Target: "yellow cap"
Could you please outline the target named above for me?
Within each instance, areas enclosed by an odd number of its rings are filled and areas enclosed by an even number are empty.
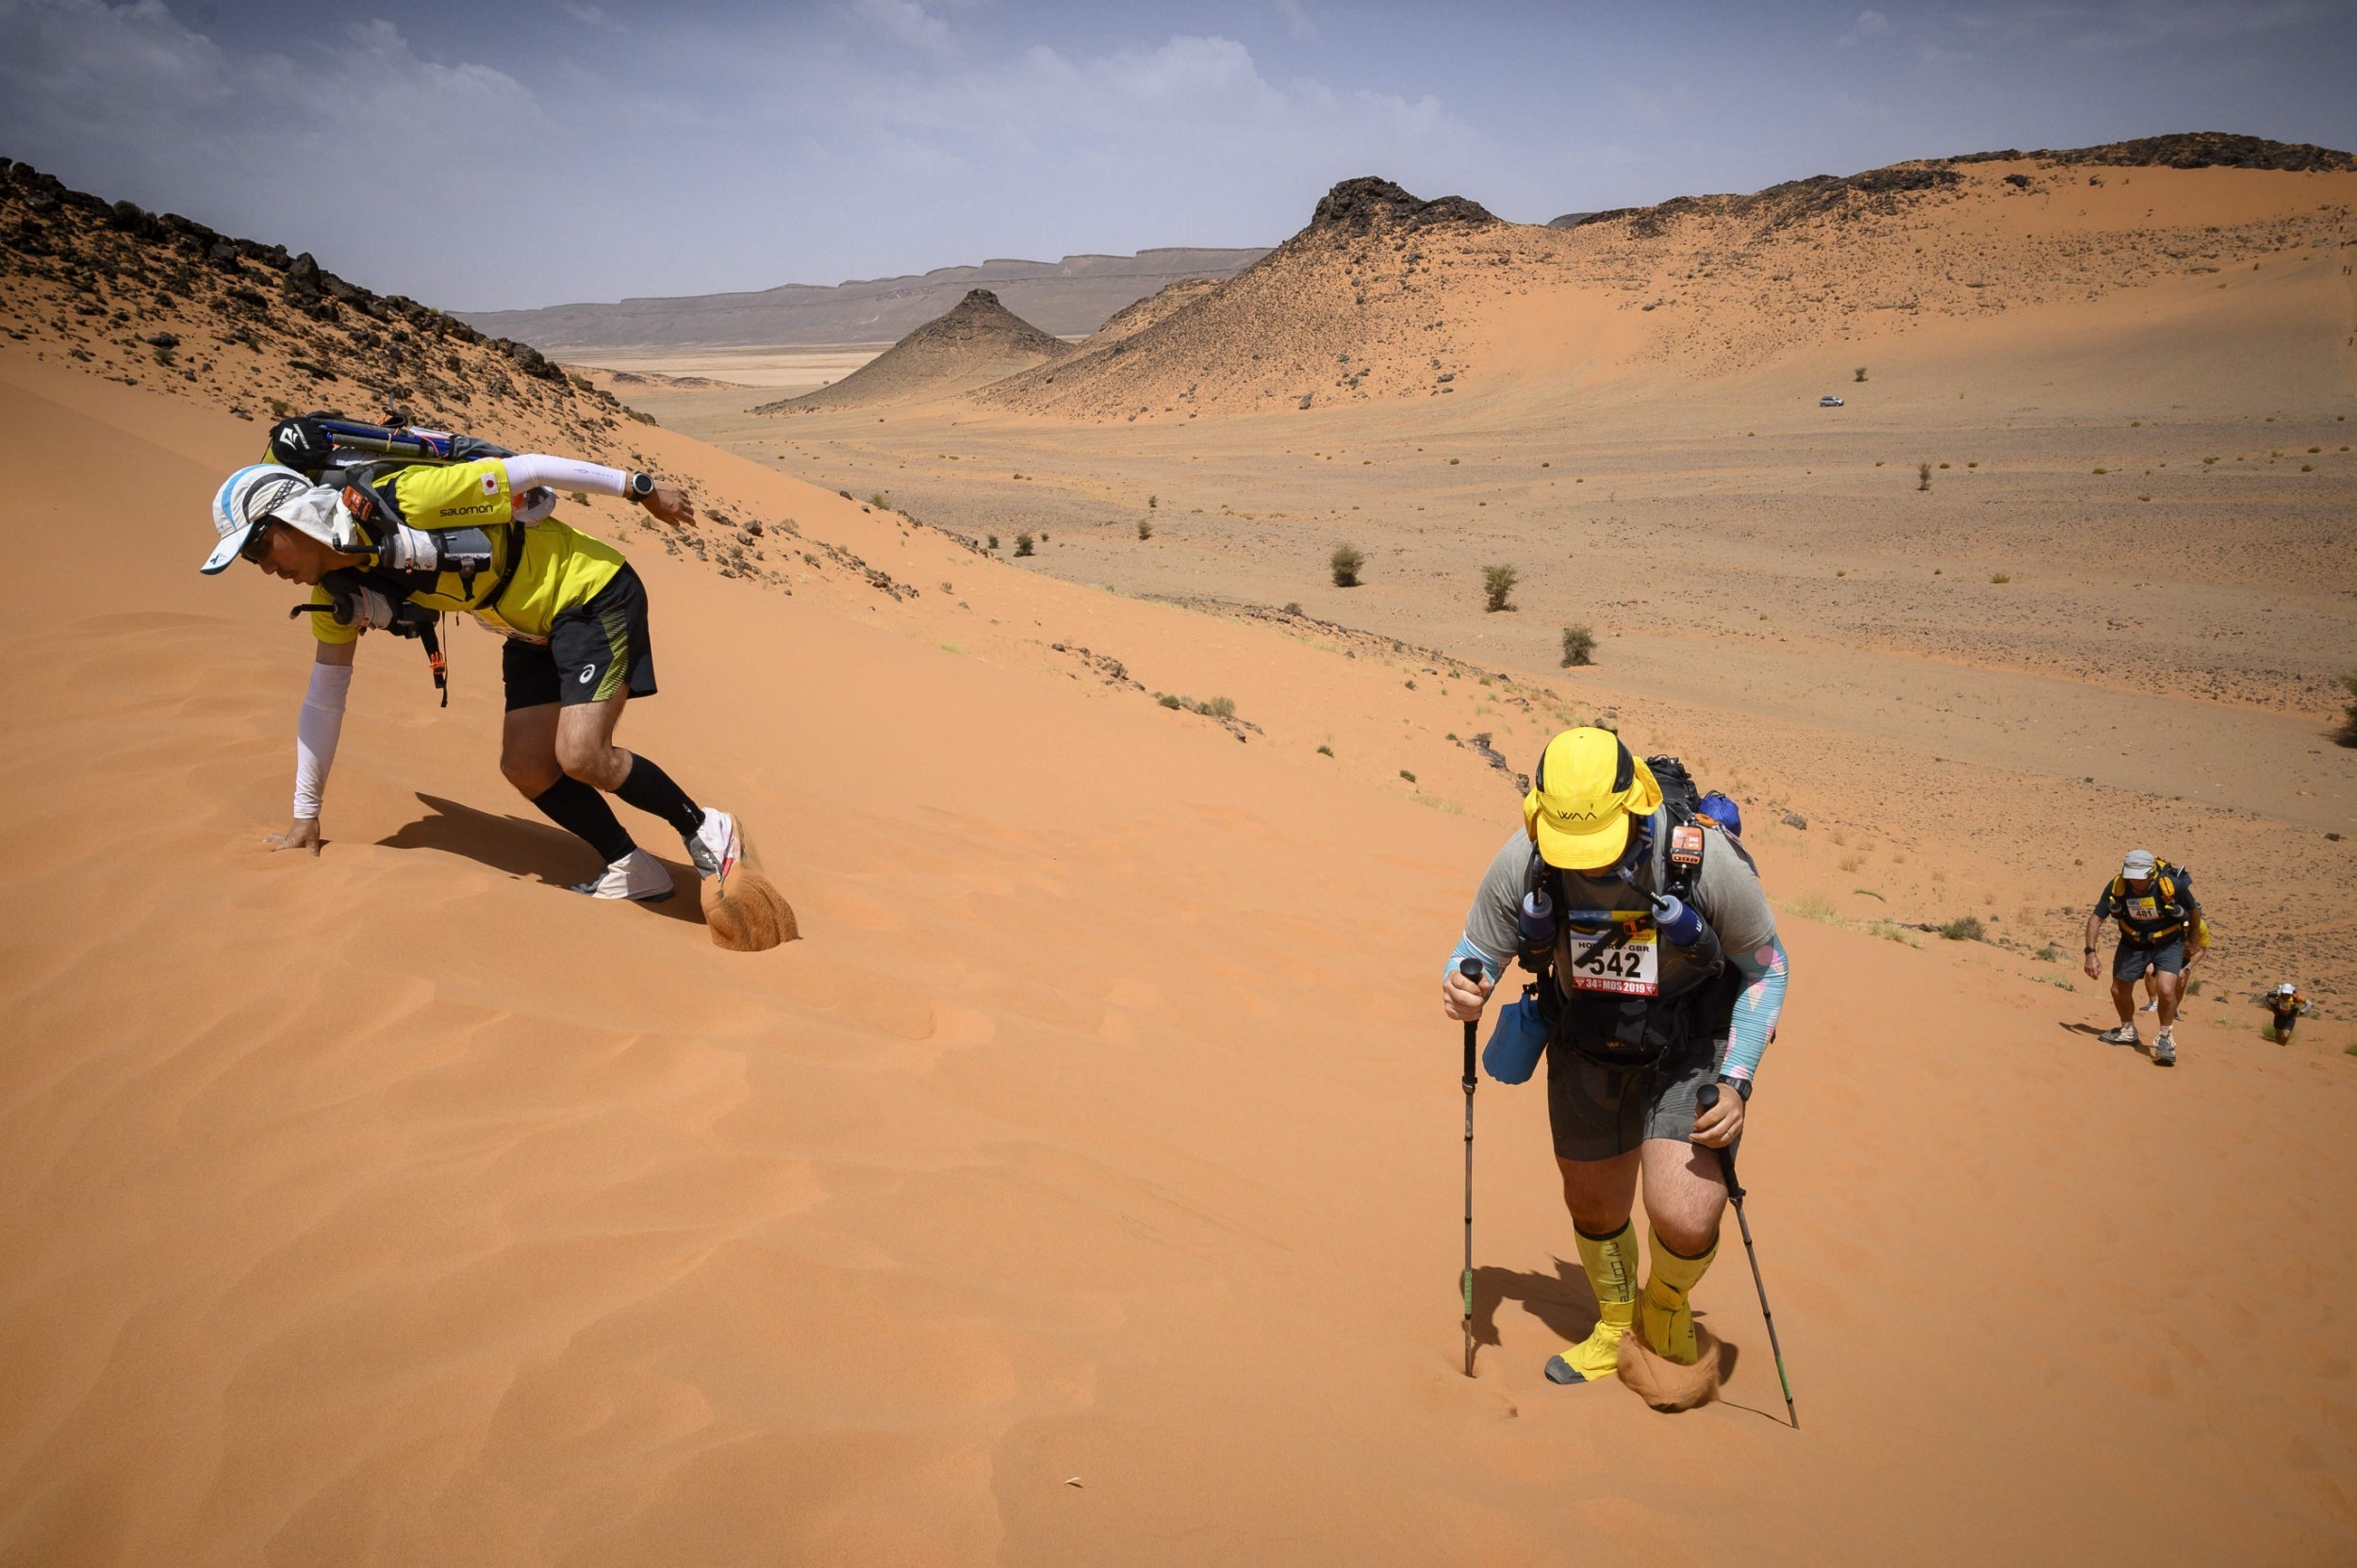
[[[1661,790],[1649,769],[1609,731],[1587,726],[1563,732],[1549,743],[1541,760],[1533,787],[1524,801],[1525,825],[1546,864],[1583,872],[1615,865],[1626,850],[1631,816],[1648,817],[1662,804]]]

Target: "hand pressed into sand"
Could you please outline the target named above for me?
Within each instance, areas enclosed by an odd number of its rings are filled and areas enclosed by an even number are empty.
[[[265,844],[273,852],[289,850],[306,850],[316,858],[323,842],[318,818],[294,817],[286,833],[265,834]]]
[[[1476,983],[1452,968],[1443,979],[1442,993],[1444,1012],[1449,1018],[1461,1022],[1477,1020],[1481,1015],[1487,999],[1495,984],[1486,979]]]

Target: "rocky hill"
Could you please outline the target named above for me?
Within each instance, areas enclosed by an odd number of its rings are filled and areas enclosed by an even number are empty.
[[[1355,179],[1334,187],[1303,230],[1254,266],[1167,318],[978,393],[998,406],[1099,421],[1184,419],[1208,411],[1276,410],[1473,390],[1517,368],[1590,374],[1614,367],[1667,366],[1685,375],[1730,374],[1805,345],[1835,345],[1941,319],[1971,319],[2263,262],[2268,256],[2339,245],[2357,190],[2357,161],[2345,152],[2200,132],[2076,150],[1987,153],[1791,181],[1749,194],[1683,197],[1647,207],[1567,215],[1547,225],[1506,224],[1461,197],[1424,202],[1385,179]]]
[[[1460,197],[1424,202],[1388,180],[1361,177],[1336,185],[1319,203],[1308,226],[1250,269],[1161,321],[1076,357],[1016,376],[980,394],[987,401],[1015,408],[1105,417],[1189,416],[1208,408],[1309,407],[1321,396],[1385,396],[1419,391],[1443,378],[1459,349],[1433,268],[1441,256],[1493,248],[1518,230]]]
[[[915,329],[887,351],[843,380],[806,394],[761,405],[754,412],[781,413],[894,404],[968,390],[1045,363],[1056,362],[1074,353],[1073,346],[1042,331],[1007,309],[993,291],[975,288],[948,311]]]
[[[832,287],[791,285],[761,291],[559,305],[535,310],[464,313],[480,329],[529,340],[553,353],[601,349],[867,343],[895,340],[952,306],[972,288],[989,289],[1022,317],[1052,335],[1077,337],[1094,331],[1117,312],[1178,279],[1232,276],[1267,254],[1265,248],[1229,249],[1164,248],[1126,256],[1071,255],[1054,262],[1000,259],[912,275],[848,282]]]
[[[0,160],[0,330],[42,355],[55,352],[124,386],[173,382],[173,391],[265,424],[286,411],[330,407],[366,419],[392,404],[432,426],[507,432],[510,445],[528,436],[553,449],[615,459],[632,412],[611,395],[576,382],[527,343],[490,337],[454,317],[402,296],[382,296],[346,282],[282,246],[224,236],[197,222],[77,191],[23,163]]]

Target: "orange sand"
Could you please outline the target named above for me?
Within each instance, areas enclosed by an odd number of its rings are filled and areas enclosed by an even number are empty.
[[[1423,787],[1466,802],[1454,816],[1288,741],[1328,714],[1345,757],[1414,711],[1395,674],[1277,635],[1033,577],[662,430],[643,435],[658,464],[925,587],[913,601],[797,563],[791,596],[627,542],[650,583],[665,691],[623,729],[701,795],[745,813],[807,936],[763,956],[715,950],[692,914],[596,905],[555,890],[579,855],[497,779],[494,644],[461,630],[445,713],[404,646],[364,652],[318,862],[272,854],[307,645],[258,574],[198,579],[204,498],[254,444],[252,425],[8,350],[0,358],[10,659],[4,804],[9,1044],[0,1091],[0,1560],[9,1563],[1577,1562],[1612,1550],[1657,1562],[2335,1561],[2357,1548],[2356,1411],[2338,1314],[2357,1288],[2346,1214],[2356,1089],[2337,1057],[2223,1041],[2158,1074],[2088,1040],[2083,1003],[2003,967],[1793,920],[1794,999],[1755,1114],[1744,1175],[1806,1428],[1787,1431],[1743,1265],[1729,1252],[1696,1300],[1737,1361],[1722,1404],[1663,1418],[1620,1388],[1554,1389],[1541,1363],[1586,1318],[1534,1090],[1482,1089],[1476,1155],[1480,1377],[1457,1375],[1457,1031],[1437,1017],[1433,982],[1474,874],[1513,817],[1510,793],[1469,752],[1422,740]],[[1156,689],[1235,692],[1261,736],[1162,710],[1047,645],[1114,648]],[[1764,834],[1772,885],[1811,851]]]

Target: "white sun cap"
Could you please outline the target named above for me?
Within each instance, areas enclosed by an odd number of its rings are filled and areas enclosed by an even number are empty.
[[[265,463],[249,466],[231,474],[217,490],[211,509],[219,542],[199,569],[206,574],[218,574],[236,559],[256,523],[279,518],[317,536],[325,537],[306,522],[304,515],[318,510],[316,505],[298,504],[311,501],[310,491],[327,488],[316,486],[300,472],[281,465]]]
[[[2137,849],[2130,851],[2124,858],[2121,875],[2127,880],[2134,881],[2150,879],[2155,874],[2156,857],[2149,850]]]

